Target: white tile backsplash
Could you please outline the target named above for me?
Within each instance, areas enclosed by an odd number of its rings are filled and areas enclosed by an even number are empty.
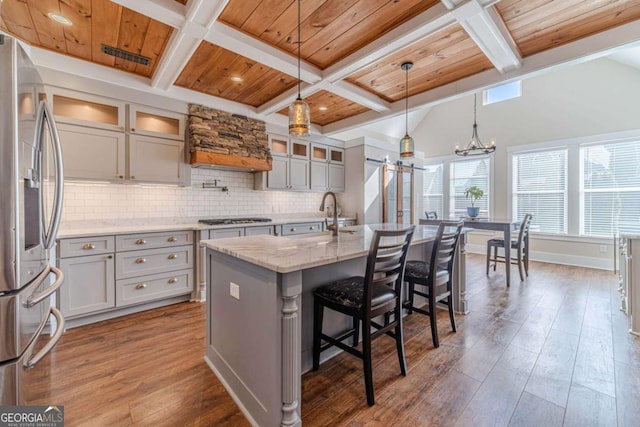
[[[81,182],[66,182],[63,212],[63,224],[68,221],[170,218],[197,218],[229,216],[283,214],[318,212],[323,193],[307,192],[257,191],[253,189],[253,173],[193,168],[192,173],[191,185],[187,187],[112,184]],[[219,189],[203,189],[202,182],[218,180],[218,186],[227,186],[229,190],[226,194]]]

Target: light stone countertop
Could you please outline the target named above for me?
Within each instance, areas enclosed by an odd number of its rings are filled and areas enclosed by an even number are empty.
[[[373,234],[375,229],[398,229],[403,227],[397,224],[373,224],[344,227],[336,238],[330,232],[316,233],[297,236],[269,236],[265,235],[207,240],[200,242],[207,247],[279,273],[287,273],[299,270],[333,263],[367,255]],[[434,240],[437,230],[437,226],[427,226],[417,225],[411,244],[420,244]]]
[[[289,216],[272,217],[268,215],[256,215],[248,214],[240,216],[230,216],[226,218],[241,217],[257,217],[272,218],[272,222],[264,222],[233,224],[211,225],[198,223],[198,218],[176,218],[138,219],[103,221],[80,221],[63,223],[58,233],[57,239],[68,238],[73,238],[112,234],[125,234],[188,230],[203,230],[278,225],[294,223],[324,222],[325,216],[312,216],[308,214],[293,214]],[[339,219],[356,219],[355,217],[347,216]]]

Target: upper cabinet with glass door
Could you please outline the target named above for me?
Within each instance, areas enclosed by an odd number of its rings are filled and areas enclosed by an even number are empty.
[[[88,94],[57,88],[53,92],[50,98],[52,102],[53,113],[57,122],[100,128],[108,130],[125,131],[126,110],[126,106],[125,102],[112,99],[95,96]]]
[[[129,131],[136,134],[180,140],[184,140],[185,130],[185,115],[133,104],[129,106]]]

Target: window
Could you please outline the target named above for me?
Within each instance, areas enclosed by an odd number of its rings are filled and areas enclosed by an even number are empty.
[[[521,81],[517,81],[505,84],[484,90],[484,94],[483,105],[487,105],[511,99],[521,96]]]
[[[452,161],[450,167],[450,185],[449,216],[454,217],[467,216],[466,208],[470,205],[470,201],[465,198],[464,193],[469,186],[477,186],[483,190],[484,194],[482,198],[476,202],[476,206],[480,208],[480,217],[489,217],[489,199],[490,177],[490,157],[483,158],[457,161]]]
[[[582,170],[581,195],[581,219],[580,234],[591,236],[612,236],[620,232],[636,232],[640,230],[640,141],[615,142],[581,147],[580,154],[580,162]]]
[[[435,211],[439,218],[443,218],[444,208],[443,204],[444,202],[443,176],[444,164],[439,162],[438,164],[428,165],[424,167],[423,176],[423,205],[424,211]]]
[[[531,230],[555,234],[566,234],[568,221],[567,203],[568,199],[567,162],[568,154],[567,149],[556,149],[552,150],[527,153],[514,154],[512,158],[512,218],[521,220],[527,212],[533,215]]]

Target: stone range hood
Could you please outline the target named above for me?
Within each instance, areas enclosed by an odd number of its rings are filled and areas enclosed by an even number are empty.
[[[190,149],[190,160],[192,167],[210,167],[220,169],[240,170],[249,172],[262,171],[268,171],[272,169],[272,157],[269,148],[265,122],[195,104],[189,104],[189,112],[187,132]]]

